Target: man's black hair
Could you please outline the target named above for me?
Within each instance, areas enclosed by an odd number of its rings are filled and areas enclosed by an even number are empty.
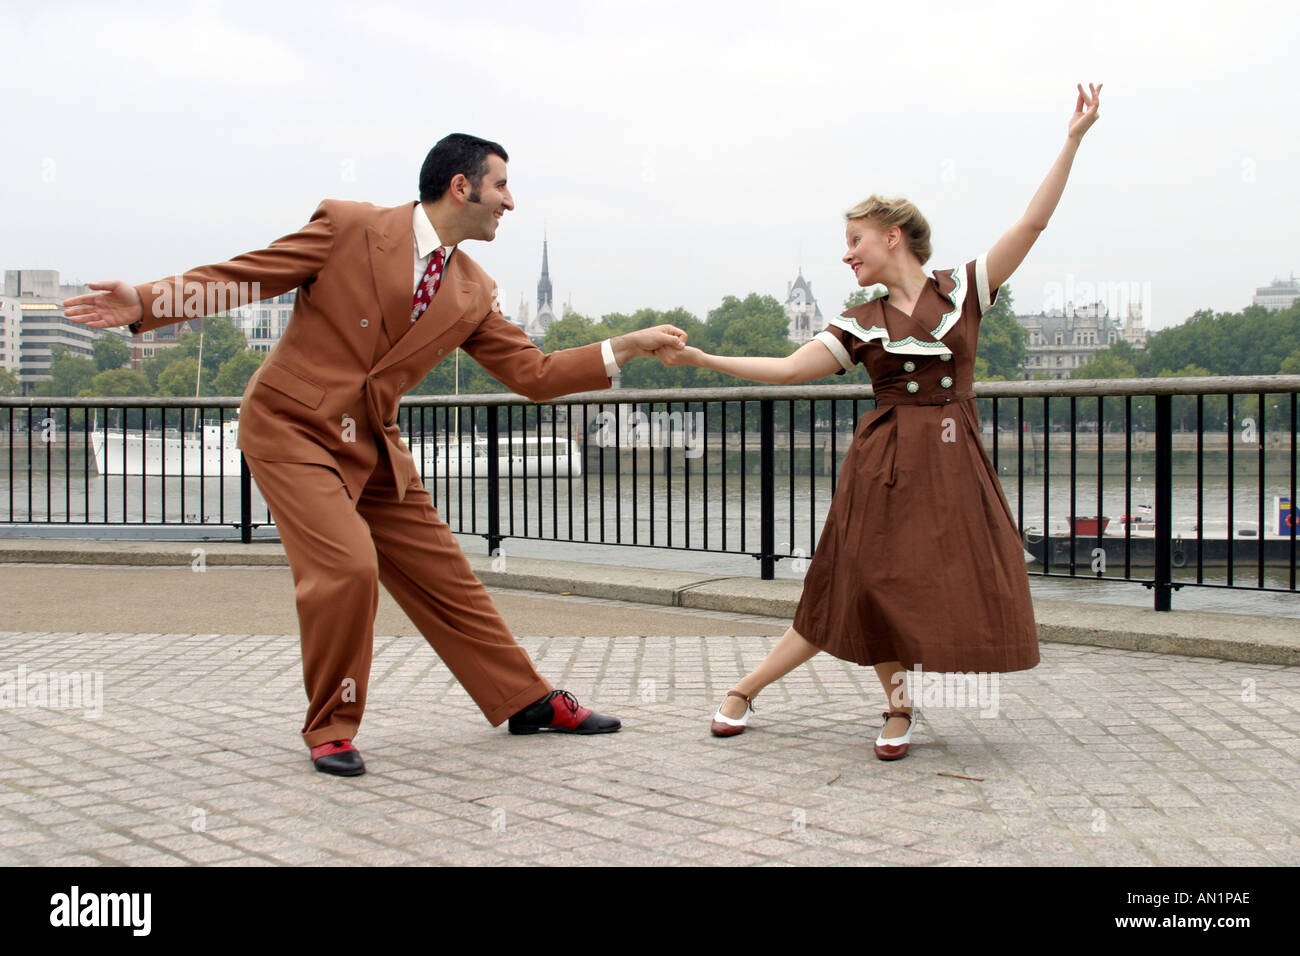
[[[421,202],[436,201],[445,193],[455,175],[464,174],[470,182],[475,191],[488,170],[488,155],[496,155],[508,163],[508,155],[500,144],[462,133],[454,133],[443,138],[429,152],[422,166],[419,178],[419,198]]]

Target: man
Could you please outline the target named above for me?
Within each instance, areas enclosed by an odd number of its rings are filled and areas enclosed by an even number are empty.
[[[291,322],[244,391],[238,443],[277,524],[294,577],[308,705],[303,737],[319,772],[360,775],[365,765],[352,742],[365,708],[379,582],[383,583],[495,726],[508,720],[510,733],[618,731],[620,721],[594,713],[541,677],[503,622],[424,488],[396,422],[399,398],[459,346],[506,386],[538,402],[579,391],[609,388],[611,376],[629,359],[684,344],[685,333],[668,324],[546,355],[500,313],[493,281],[458,246],[466,239],[493,240],[503,213],[515,207],[506,180],[507,152],[497,143],[454,133],[433,146],[420,171],[419,201],[391,208],[326,199],[304,228],[259,251],[135,288],[122,281],[91,283],[95,292],[65,301],[68,318],[95,328],[128,326],[138,334],[198,314],[299,289]]]

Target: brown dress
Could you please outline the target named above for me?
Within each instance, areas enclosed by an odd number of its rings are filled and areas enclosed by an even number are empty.
[[[936,672],[1008,672],[1035,667],[1040,656],[1021,538],[993,467],[984,450],[972,385],[980,318],[997,297],[989,288],[984,255],[960,269],[936,271],[926,284],[910,317],[888,303],[887,296],[848,310],[817,335],[847,371],[859,362],[867,366],[878,405],[859,420],[816,551],[809,565],[793,626],[808,641],[837,657],[865,665],[891,661]]]

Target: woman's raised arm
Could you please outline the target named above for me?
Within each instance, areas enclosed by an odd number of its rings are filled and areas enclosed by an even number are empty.
[[[1101,84],[1089,85],[1090,95],[1079,84],[1077,103],[1069,124],[1066,143],[1045,179],[1038,189],[1021,219],[996,242],[987,254],[989,289],[996,290],[1008,280],[1024,259],[1042,231],[1046,228],[1063,192],[1075,154],[1083,136],[1097,119]]]

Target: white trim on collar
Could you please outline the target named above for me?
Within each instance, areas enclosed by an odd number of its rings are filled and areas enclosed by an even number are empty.
[[[960,319],[968,285],[965,274],[965,265],[950,271],[955,286],[950,293],[939,292],[949,300],[953,308],[941,316],[939,323],[930,333],[935,341],[925,342],[910,336],[897,341],[889,339],[889,330],[883,326],[873,326],[866,328],[860,325],[854,317],[845,315],[831,318],[829,324],[842,329],[865,342],[882,340],[882,345],[886,351],[897,354],[926,355],[951,354],[951,350],[941,340],[948,334]],[[936,269],[935,279],[942,284],[938,278]]]

